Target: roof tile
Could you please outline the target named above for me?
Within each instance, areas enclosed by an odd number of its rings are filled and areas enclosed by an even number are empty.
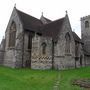
[[[42,22],[38,19],[27,14],[21,11],[17,10],[19,16],[23,24],[24,29],[31,30],[32,31],[36,31],[36,33],[38,29],[42,24]]]

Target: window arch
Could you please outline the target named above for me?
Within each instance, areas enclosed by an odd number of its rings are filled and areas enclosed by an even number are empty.
[[[45,42],[43,43],[42,44],[42,54],[46,54],[46,46],[47,46]]]
[[[89,26],[89,21],[85,21],[85,28],[88,28]]]
[[[9,47],[14,47],[15,46],[16,36],[16,25],[14,21],[11,23],[9,35]]]
[[[66,53],[70,53],[70,42],[71,40],[69,32],[68,34],[67,32],[65,37],[66,41],[66,45],[65,50]]]

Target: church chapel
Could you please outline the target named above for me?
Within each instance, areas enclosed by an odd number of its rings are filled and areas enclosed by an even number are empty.
[[[90,65],[90,16],[81,18],[81,32],[82,38],[80,39],[78,35],[74,32],[72,30],[67,12],[65,16],[57,20],[53,21],[43,16],[43,13],[40,19],[38,19],[19,10],[15,7],[14,7],[8,24],[5,33],[5,38],[3,38],[1,43],[0,46],[0,65],[6,66],[14,68],[22,68],[41,69],[55,69],[62,70],[66,69],[82,67],[82,66],[86,66]]]

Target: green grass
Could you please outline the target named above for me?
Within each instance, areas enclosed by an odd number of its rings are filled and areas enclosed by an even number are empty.
[[[60,76],[61,80],[60,83],[61,81],[60,89],[63,90],[86,90],[86,89],[78,87],[79,86],[73,86],[72,83],[73,80],[76,79],[89,78],[90,80],[90,67],[82,67],[84,68],[80,68],[72,70],[61,71]]]
[[[45,71],[41,70],[37,70],[23,69],[14,69],[2,67],[0,67],[0,90],[52,90],[52,87],[54,83],[55,78],[56,80],[57,72],[55,71],[49,70]]]
[[[56,78],[57,80],[57,75],[60,75],[60,90],[83,90],[81,89],[80,88],[76,86],[72,86],[71,82],[73,79],[82,78],[90,78],[90,67],[80,68],[81,69],[67,70],[63,71],[47,70],[38,70],[22,69],[13,69],[5,67],[0,67],[0,90],[53,90],[53,86],[55,83]]]

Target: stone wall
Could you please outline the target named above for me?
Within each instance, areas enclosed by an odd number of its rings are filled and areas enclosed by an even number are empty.
[[[32,69],[51,69],[52,67],[52,58],[47,56],[41,56],[43,57],[39,56],[36,56],[32,57],[32,64],[31,62],[32,67],[31,65]]]
[[[3,65],[4,58],[5,46],[5,39],[3,38],[0,45],[0,65]]]
[[[82,40],[84,44],[84,49],[85,55],[86,53],[88,54],[84,56],[84,59],[85,65],[88,65],[86,66],[90,65],[90,15],[82,18],[81,19],[81,32]],[[85,28],[85,22],[88,21],[89,23],[89,27]]]
[[[84,60],[85,63],[85,66],[90,66],[90,56],[86,56],[85,54],[84,58],[85,62]]]
[[[82,40],[84,43],[84,49],[88,52],[90,52],[90,16],[86,16],[86,17],[81,18],[81,36]],[[88,21],[89,23],[89,27],[85,28],[85,22]]]
[[[55,69],[62,70],[68,69],[75,68],[75,59],[70,56],[57,56],[59,57],[55,57]]]
[[[30,35],[31,41],[30,40],[30,44],[32,47],[31,43],[32,45],[32,33],[30,32],[24,32],[24,41],[23,45],[24,43],[24,48],[22,49],[24,49],[23,53],[24,51],[23,56],[23,67],[27,67],[31,68],[31,48],[33,47],[28,48],[29,39],[29,35]]]
[[[4,64],[5,66],[14,67],[21,67],[22,57],[22,53],[23,39],[23,27],[19,17],[15,8],[14,9],[11,16],[6,30],[5,35],[6,42],[5,43],[5,49],[4,60]],[[16,42],[15,40],[16,44],[15,42],[15,47],[11,47],[13,48],[9,47],[9,35],[11,23],[14,21],[16,25]]]
[[[0,65],[3,65],[3,62],[4,58],[3,60],[4,56],[4,51],[0,50]]]
[[[51,69],[52,67],[52,54],[51,56],[52,50],[52,39],[48,37],[42,37],[35,34],[35,37],[33,38],[32,45],[32,56],[31,61],[32,59],[31,64],[31,68],[34,69]],[[42,54],[42,44],[43,42],[46,43],[47,47],[46,45],[46,54]]]
[[[24,36],[22,31],[20,32],[18,32],[16,40],[16,44],[14,49],[15,51],[14,50],[15,54],[15,61],[16,59],[15,66],[16,68],[23,67],[23,62],[22,64],[23,56],[23,51],[24,53],[23,46],[23,40],[24,42],[23,37]]]
[[[78,48],[78,57],[77,55],[78,59],[77,61],[76,59],[76,67],[79,68],[77,67],[81,67],[85,66],[84,54],[82,45],[83,44],[79,43]],[[81,60],[81,61],[80,62],[80,60]]]
[[[70,23],[68,17],[66,17],[64,23],[63,28],[62,26],[62,30],[60,30],[59,35],[58,41],[56,45],[55,46],[55,54],[54,57],[55,55],[54,61],[55,59],[54,64],[55,62],[55,68],[62,69],[75,68],[75,42],[73,37],[71,28]],[[66,45],[66,40],[65,36],[68,32],[70,36],[70,53],[66,53],[65,51]]]

